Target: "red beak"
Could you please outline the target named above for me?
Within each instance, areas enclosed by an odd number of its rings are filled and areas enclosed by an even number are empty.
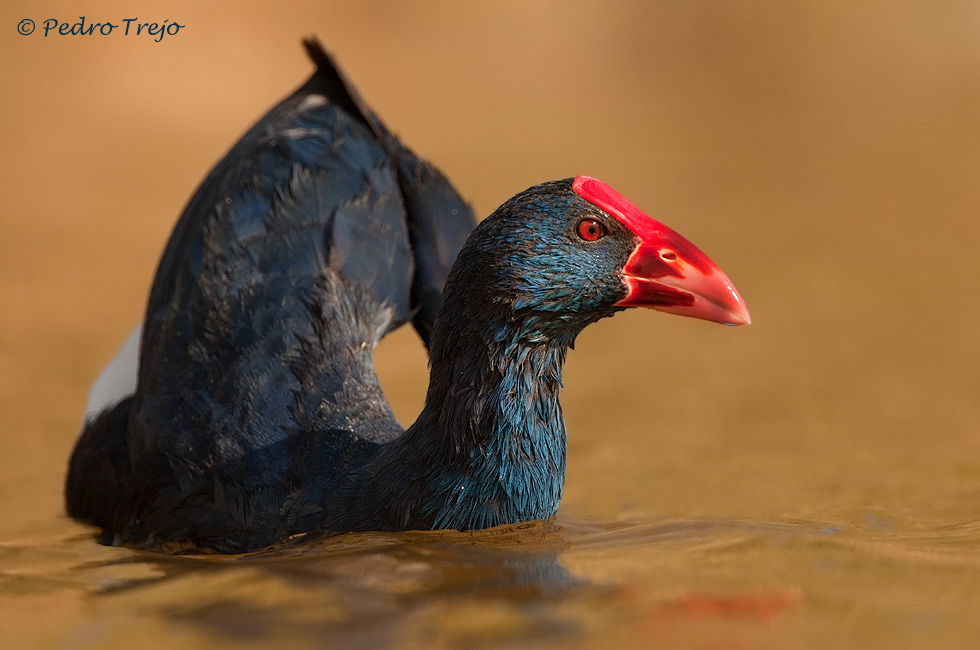
[[[623,269],[623,276],[629,292],[616,305],[626,307],[645,307],[675,314],[703,319],[730,325],[750,324],[751,319],[744,302],[726,275],[700,250],[681,235],[645,214],[635,205],[612,188],[598,180],[581,175],[573,181],[573,189],[577,194],[617,219],[638,236],[640,242],[629,258]]]

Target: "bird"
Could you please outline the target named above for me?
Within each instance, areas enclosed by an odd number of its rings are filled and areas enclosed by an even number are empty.
[[[610,186],[585,174],[539,184],[518,193],[481,222],[441,172],[406,148],[370,109],[317,39],[303,40],[316,69],[308,81],[260,119],[209,173],[179,218],[155,274],[139,339],[135,387],[111,403],[93,406],[71,456],[64,489],[67,514],[101,529],[100,543],[177,552],[246,553],[313,532],[470,530],[553,517],[557,510],[565,481],[566,435],[559,399],[565,356],[584,327],[627,308],[640,307],[732,325],[751,322],[744,301],[721,269],[683,236],[651,217]],[[411,321],[429,353],[430,377],[423,409],[412,426],[399,426],[381,389],[370,355],[382,336]]]

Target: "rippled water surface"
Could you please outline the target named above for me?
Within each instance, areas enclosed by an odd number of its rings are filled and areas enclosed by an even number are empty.
[[[1,109],[3,204],[0,221],[0,648],[256,647],[425,648],[975,648],[980,635],[980,307],[975,286],[980,275],[980,12],[973,1],[834,3],[819,1],[536,3],[276,3],[260,8],[181,2],[144,19],[186,22],[181,36],[158,43],[132,38],[18,36],[13,25],[23,18],[113,19],[131,14],[132,4],[107,0],[92,6],[14,1],[0,46],[7,100]],[[61,494],[65,464],[79,429],[88,386],[139,319],[157,257],[183,203],[211,165],[253,120],[309,73],[297,40],[313,31],[337,54],[365,97],[408,144],[443,168],[481,215],[535,182],[586,173],[603,179],[702,247],[731,277],[752,310],[753,326],[731,329],[650,312],[620,314],[586,330],[569,356],[562,402],[569,433],[568,478],[558,519],[471,533],[360,534],[298,539],[277,549],[242,557],[176,557],[97,545],[90,529],[64,518]],[[376,352],[383,383],[399,418],[410,423],[425,391],[426,359],[412,332],[398,332]]]
[[[470,533],[351,534],[313,540],[296,540],[288,546],[250,555],[177,557],[92,546],[88,537],[66,525],[2,544],[0,585],[6,628],[16,643],[46,647],[114,647],[139,643],[141,647],[170,647],[187,641],[201,646],[390,647],[647,647],[660,643],[673,647],[806,647],[815,640],[886,643],[892,647],[918,647],[967,639],[980,632],[975,613],[980,555],[976,547],[977,526],[959,526],[940,531],[898,534],[882,532],[899,524],[869,515],[861,527],[838,522],[687,520],[651,523],[538,522]]]

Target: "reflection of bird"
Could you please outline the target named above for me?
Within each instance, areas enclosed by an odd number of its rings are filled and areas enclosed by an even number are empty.
[[[582,177],[538,185],[511,199],[473,230],[473,215],[442,175],[403,147],[366,107],[316,42],[308,42],[318,73],[253,127],[211,173],[189,203],[164,252],[149,299],[140,352],[138,386],[132,394],[89,421],[71,459],[66,491],[69,515],[102,526],[106,542],[154,546],[169,542],[232,552],[258,548],[293,534],[313,530],[476,528],[551,516],[556,511],[564,480],[565,434],[557,397],[564,354],[584,326],[626,307],[640,306],[732,324],[748,323],[748,312],[725,275],[699,250],[596,179]],[[431,378],[425,406],[417,421],[404,432],[393,418],[373,371],[371,352],[380,337],[410,319],[431,351]]]

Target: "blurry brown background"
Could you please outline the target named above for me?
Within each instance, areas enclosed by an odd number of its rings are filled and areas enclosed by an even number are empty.
[[[589,329],[569,357],[563,402],[570,440],[565,514],[599,519],[707,516],[857,520],[870,509],[922,527],[975,521],[980,494],[980,302],[976,285],[980,276],[980,6],[977,2],[784,0],[607,2],[177,2],[164,9],[136,8],[130,2],[7,2],[0,12],[0,66],[3,72],[0,253],[0,537],[29,530],[61,516],[60,485],[91,381],[140,319],[153,269],[177,214],[207,170],[252,122],[311,73],[298,39],[316,33],[337,57],[366,99],[409,146],[441,167],[483,216],[515,192],[545,180],[586,173],[601,178],[706,250],[733,280],[752,310],[753,326],[729,329],[648,312],[623,314]],[[407,332],[379,349],[383,378],[401,419],[410,421],[425,389],[425,355]],[[41,22],[50,16],[74,23],[82,13],[89,22],[135,17],[187,25],[176,37],[41,37]],[[21,18],[33,18],[40,28],[28,37],[15,32]]]

